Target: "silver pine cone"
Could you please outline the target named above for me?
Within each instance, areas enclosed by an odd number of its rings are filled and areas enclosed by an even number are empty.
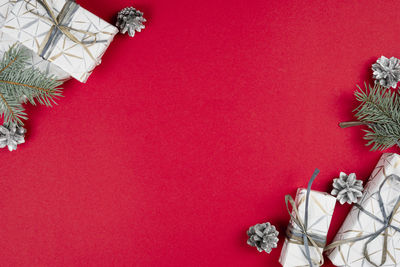
[[[377,61],[377,62],[372,65],[373,75],[374,80],[375,78],[375,83],[379,83],[382,86],[386,88],[396,88],[397,84],[400,80],[400,60],[394,57],[392,57],[389,59],[384,56],[381,56]]]
[[[4,125],[0,125],[0,148],[8,147],[9,151],[12,151],[17,149],[17,145],[24,143],[25,141],[24,139],[26,131],[23,127],[18,125],[15,123],[10,123],[8,126]]]
[[[274,226],[267,222],[268,223],[256,224],[255,226],[251,226],[247,232],[249,239],[247,240],[247,244],[251,246],[256,247],[259,252],[265,251],[265,252],[269,253],[273,250],[272,249],[277,247],[278,240],[278,235],[279,233]]]
[[[118,13],[116,25],[119,29],[122,34],[124,34],[128,31],[128,35],[132,37],[135,35],[135,31],[140,32],[142,32],[140,31],[146,27],[142,24],[147,20],[143,17],[143,13],[136,9],[132,7],[128,7],[123,9]]]
[[[348,204],[357,203],[361,199],[362,195],[363,187],[363,183],[361,180],[357,180],[354,172],[348,175],[341,171],[339,178],[335,178],[333,181],[333,189],[331,194],[336,197],[340,204],[344,204],[346,201]]]

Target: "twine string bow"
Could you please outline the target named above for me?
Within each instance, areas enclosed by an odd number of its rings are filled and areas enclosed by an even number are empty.
[[[397,212],[400,206],[400,196],[398,197],[395,205],[392,211],[387,215],[381,193],[381,191],[385,183],[391,179],[400,182],[400,177],[394,174],[391,174],[385,178],[379,187],[377,194],[378,198],[379,208],[382,214],[383,219],[379,218],[373,214],[366,210],[359,204],[354,204],[359,210],[375,220],[381,223],[383,226],[375,232],[364,236],[345,239],[334,242],[328,245],[324,250],[329,250],[337,247],[347,243],[351,243],[367,239],[363,251],[364,256],[369,263],[376,267],[382,266],[386,261],[388,252],[387,248],[388,242],[388,233],[389,227],[400,233],[400,228],[392,225],[392,221],[394,216]],[[383,234],[383,246],[382,251],[381,262],[379,265],[373,262],[370,258],[368,251],[368,245],[380,235]]]
[[[44,58],[47,59],[45,55],[56,38],[57,32],[59,32],[75,43],[83,47],[86,52],[91,58],[94,61],[96,61],[95,57],[93,56],[85,42],[78,39],[72,32],[78,32],[92,37],[95,39],[89,44],[93,44],[97,42],[96,34],[88,31],[78,29],[68,26],[64,25],[64,22],[71,18],[73,14],[79,6],[75,2],[74,0],[66,0],[66,1],[62,9],[57,16],[55,14],[52,8],[46,0],[35,0],[35,2],[39,3],[45,10],[49,17],[44,16],[36,12],[35,9],[29,9],[28,5],[31,1],[26,2],[26,7],[29,12],[51,23],[52,25],[45,38],[40,45],[38,50],[38,54]]]
[[[304,222],[302,220],[299,214],[299,212],[292,197],[290,195],[286,195],[285,198],[286,207],[289,214],[293,223],[295,223],[300,230],[298,231],[293,231],[293,227],[291,230],[292,233],[290,238],[294,237],[301,240],[305,248],[306,257],[310,267],[314,266],[310,254],[310,245],[316,248],[320,258],[318,265],[319,266],[323,265],[324,261],[323,257],[322,252],[319,248],[324,246],[325,243],[324,238],[318,238],[318,236],[308,233],[307,228],[308,230],[308,212],[309,200],[311,189],[312,184],[319,172],[317,168],[313,174],[308,184],[305,203],[305,207]],[[292,207],[292,212],[290,212],[289,203]]]

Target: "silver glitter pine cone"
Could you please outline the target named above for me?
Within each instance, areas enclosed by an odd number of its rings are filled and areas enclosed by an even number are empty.
[[[397,84],[400,80],[400,60],[394,57],[392,57],[389,59],[384,56],[381,56],[377,61],[377,62],[372,65],[373,75],[374,80],[375,78],[375,83],[377,83],[386,88],[391,88],[389,87],[396,88]]]
[[[346,201],[348,204],[357,203],[361,199],[362,195],[363,187],[363,183],[361,180],[357,180],[354,172],[348,175],[341,171],[339,178],[335,178],[333,181],[333,189],[331,194],[336,197],[340,204],[344,204]]]
[[[20,126],[15,123],[10,123],[8,126],[4,125],[0,125],[0,148],[8,147],[9,151],[12,151],[17,149],[17,145],[24,143],[25,141],[24,136],[25,138],[26,129],[25,129],[21,126]]]
[[[141,30],[145,28],[146,27],[142,24],[147,20],[143,17],[143,13],[136,9],[132,7],[128,7],[123,9],[118,13],[117,18],[116,26],[117,26],[122,34],[125,34],[127,31],[129,36],[134,37],[136,31],[141,33]]]
[[[251,246],[256,247],[259,252],[265,251],[265,252],[269,253],[273,250],[272,249],[277,247],[278,239],[279,241],[278,236],[279,233],[274,226],[267,222],[268,223],[257,224],[254,226],[252,226],[248,229],[247,234],[249,237],[248,241],[247,239],[247,244]]]

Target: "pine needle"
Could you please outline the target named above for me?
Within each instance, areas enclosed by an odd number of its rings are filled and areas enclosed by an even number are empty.
[[[27,120],[27,115],[22,104],[28,102],[35,105],[37,101],[41,105],[51,106],[56,103],[57,99],[62,96],[59,86],[63,83],[56,80],[55,77],[46,74],[28,65],[29,54],[27,49],[13,44],[0,61],[0,113],[4,118],[4,123],[7,125],[11,123],[17,123],[23,126],[23,120]]]
[[[398,91],[392,91],[391,89],[387,89],[377,84],[372,87],[369,85],[365,84],[365,90],[362,90],[359,86],[355,93],[356,100],[361,103],[355,110],[355,116],[358,121],[366,125],[368,129],[363,130],[365,133],[364,138],[367,142],[366,146],[371,146],[371,150],[384,150],[400,143],[400,97]]]

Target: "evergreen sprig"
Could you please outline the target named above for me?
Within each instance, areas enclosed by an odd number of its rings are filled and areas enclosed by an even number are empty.
[[[352,126],[363,125],[367,126],[367,129],[364,129],[365,134],[364,139],[368,141],[366,145],[368,146],[372,145],[371,150],[383,150],[396,145],[400,146],[400,96],[398,91],[393,91],[376,84],[372,87],[369,85],[365,84],[365,90],[361,89],[359,86],[355,93],[356,100],[361,103],[354,111],[358,121],[354,122],[344,122],[339,125],[344,128]]]
[[[14,45],[6,52],[0,62],[0,115],[3,115],[5,126],[15,122],[19,125],[23,125],[23,120],[27,120],[27,115],[22,104],[28,102],[36,106],[36,102],[43,105],[50,106],[56,103],[57,98],[62,96],[60,86],[63,82],[57,81],[54,76],[43,73],[37,69],[28,66],[29,53],[27,49],[19,46]]]

